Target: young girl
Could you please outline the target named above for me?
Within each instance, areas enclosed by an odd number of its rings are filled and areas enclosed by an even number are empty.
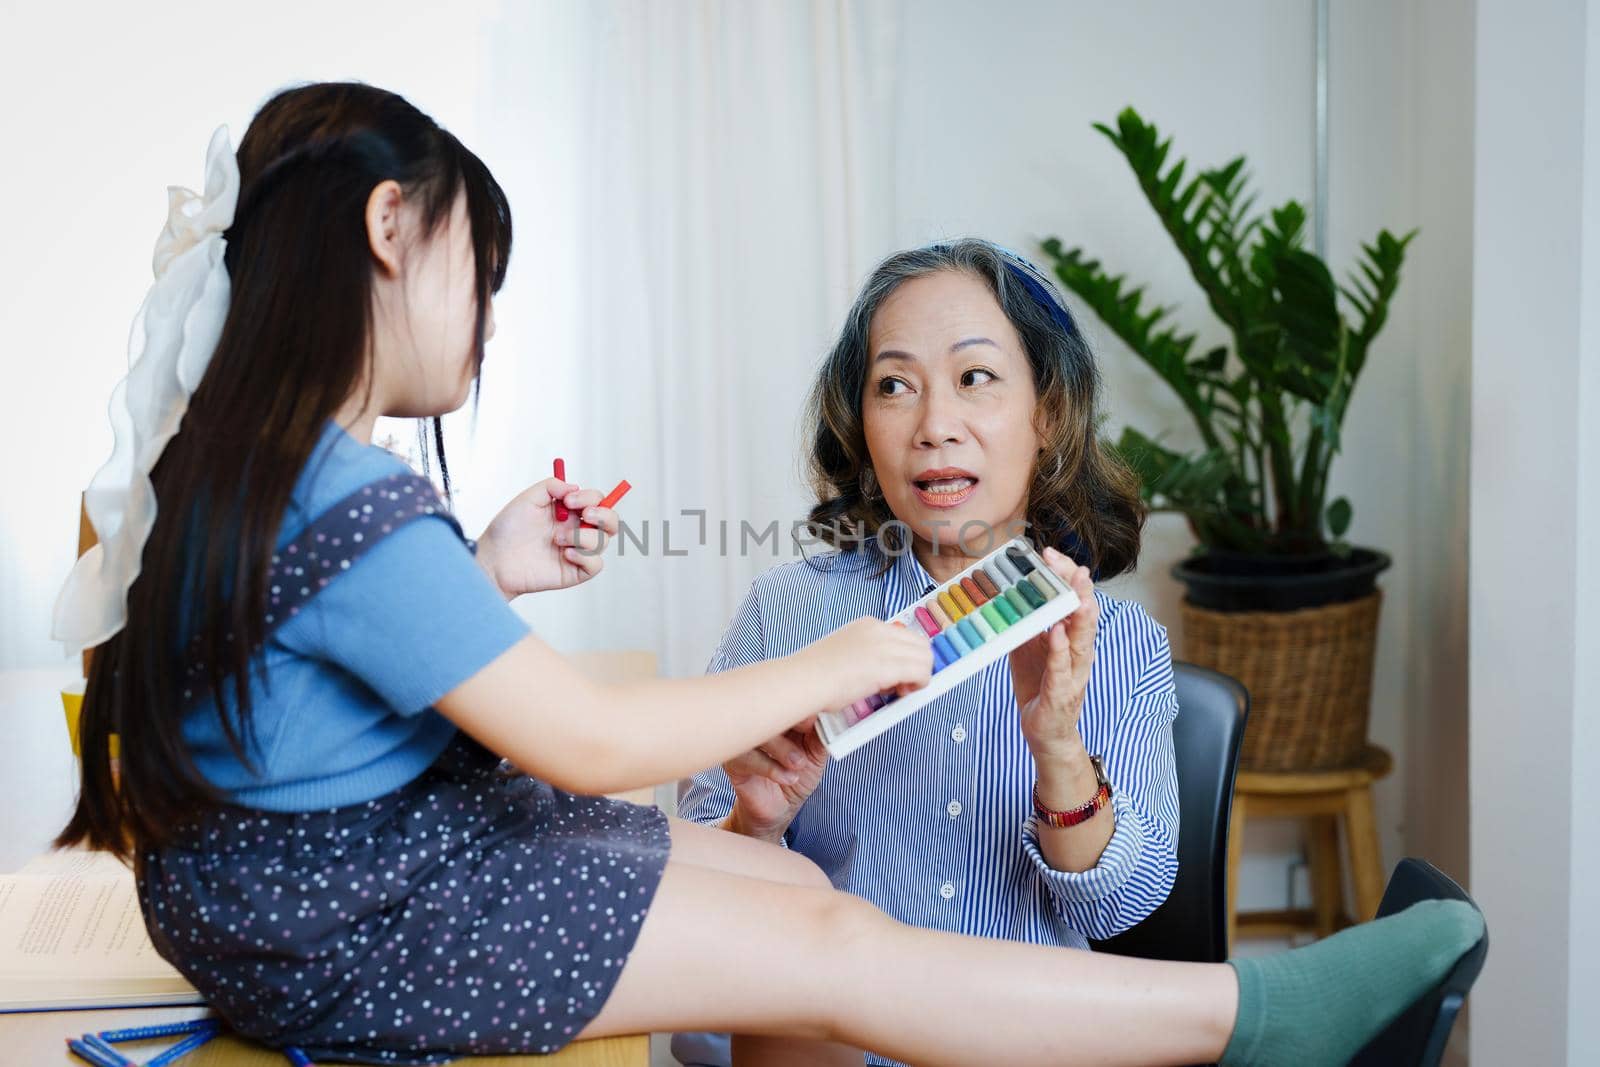
[[[932,664],[925,638],[863,618],[793,654],[706,678],[621,685],[592,684],[525,628],[505,599],[582,582],[600,569],[596,540],[616,525],[593,492],[548,479],[511,502],[473,547],[423,479],[368,443],[377,415],[435,417],[463,404],[481,365],[512,237],[508,204],[486,167],[450,135],[398,96],[358,84],[316,84],[279,93],[254,118],[236,155],[214,138],[205,197],[175,196],[127,383],[114,395],[119,450],[91,487],[88,506],[104,543],[77,566],[58,606],[57,635],[96,649],[84,710],[82,797],[60,840],[132,855],[153,941],[240,1033],[332,1061],[432,1063],[466,1053],[556,1050],[575,1038],[694,1027],[780,1037],[767,1062],[860,1062],[861,1047],[914,1063],[1339,1064],[1445,972],[1482,933],[1475,910],[1436,902],[1279,957],[1214,966],[1145,962],[915,930],[830,887],[810,862],[766,844],[680,822],[595,795],[688,775],[868,693],[925,684]],[[1070,683],[1063,628],[1056,628],[1042,685]],[[120,772],[110,761],[110,735],[120,735]]]

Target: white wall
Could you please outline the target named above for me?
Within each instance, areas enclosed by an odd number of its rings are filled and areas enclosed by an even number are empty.
[[[1405,70],[1412,107],[1407,122],[1410,168],[1409,194],[1421,232],[1410,255],[1414,266],[1399,305],[1415,330],[1406,389],[1413,401],[1404,424],[1408,434],[1403,450],[1409,470],[1407,560],[1417,577],[1409,622],[1413,649],[1402,670],[1409,683],[1403,692],[1407,715],[1404,832],[1408,850],[1463,878],[1468,874],[1467,781],[1468,471],[1471,374],[1474,40],[1473,4],[1451,0],[1426,0],[1407,6]]]
[[[1593,817],[1600,809],[1600,670],[1600,4],[1587,4],[1585,35],[1584,147],[1582,200],[1584,269],[1582,274],[1580,343],[1573,408],[1567,409],[1577,423],[1574,484],[1575,600],[1571,762],[1572,804],[1569,917],[1568,1048],[1569,1063],[1591,1062],[1600,1056],[1600,992],[1600,909],[1594,907],[1600,885],[1600,826]]]
[[[1476,989],[1471,1046],[1476,1063],[1590,1064],[1600,1055],[1595,877],[1600,873],[1600,836],[1594,821],[1600,751],[1594,722],[1600,636],[1594,604],[1600,593],[1594,553],[1600,542],[1597,472],[1600,362],[1600,3],[1532,6],[1507,0],[1480,0],[1477,6],[1471,518],[1471,839],[1473,890],[1491,923],[1491,961]]]
[[[1341,278],[1381,227],[1397,234],[1416,229],[1389,322],[1365,369],[1346,423],[1347,450],[1335,467],[1330,489],[1356,503],[1356,538],[1389,550],[1395,563],[1382,581],[1385,598],[1374,684],[1372,738],[1396,754],[1396,773],[1375,788],[1385,861],[1391,865],[1404,855],[1422,855],[1459,878],[1466,878],[1465,675],[1466,526],[1471,236],[1471,28],[1459,3],[1349,0],[1331,5],[1329,258]]]
[[[1416,228],[1389,324],[1365,372],[1347,422],[1348,449],[1335,469],[1332,491],[1349,494],[1365,531],[1357,536],[1389,549],[1396,563],[1383,581],[1386,596],[1374,690],[1373,739],[1397,752],[1396,774],[1377,789],[1387,863],[1406,855],[1421,855],[1462,880],[1467,877],[1466,776],[1467,529],[1472,237],[1472,157],[1473,29],[1470,6],[1453,0],[1419,0],[1401,5],[1375,0],[1344,0],[1331,11],[1331,260],[1347,267],[1381,226],[1398,234]]]

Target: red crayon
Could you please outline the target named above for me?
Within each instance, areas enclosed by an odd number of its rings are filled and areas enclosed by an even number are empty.
[[[569,510],[560,499],[555,504],[555,513],[557,521],[563,522],[568,520],[570,514]],[[558,457],[554,461],[554,477],[558,480],[565,482],[566,478],[564,460]]]
[[[603,508],[612,508],[631,489],[631,485],[625,478],[605,496],[596,506]],[[594,528],[588,523],[583,523],[585,527]]]

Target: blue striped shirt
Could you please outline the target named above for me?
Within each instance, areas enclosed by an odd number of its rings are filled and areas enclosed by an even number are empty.
[[[1175,879],[1179,809],[1172,731],[1177,705],[1167,632],[1137,604],[1096,594],[1101,611],[1093,665],[1079,727],[1088,752],[1102,757],[1112,787],[1115,830],[1096,867],[1080,873],[1052,869],[1041,853],[1030,800],[1036,765],[1021,732],[1008,662],[1000,660],[843,760],[833,761],[785,834],[785,844],[816,861],[837,888],[858,894],[905,923],[963,934],[1081,948],[1138,924],[1165,899]],[[865,550],[779,565],[757,579],[708,667],[713,673],[793,652],[859,616],[892,617],[936,586],[914,554],[902,552],[880,576],[883,556],[872,542]],[[719,766],[696,775],[680,792],[680,815],[701,823],[718,824],[730,814],[735,794]]]

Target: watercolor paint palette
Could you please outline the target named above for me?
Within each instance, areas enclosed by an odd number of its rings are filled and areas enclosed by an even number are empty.
[[[890,620],[926,633],[933,643],[935,664],[930,684],[908,695],[879,694],[818,717],[818,732],[833,758],[842,758],[1073,613],[1080,606],[1078,597],[1046,564],[1028,541],[1019,537],[1006,543]]]

